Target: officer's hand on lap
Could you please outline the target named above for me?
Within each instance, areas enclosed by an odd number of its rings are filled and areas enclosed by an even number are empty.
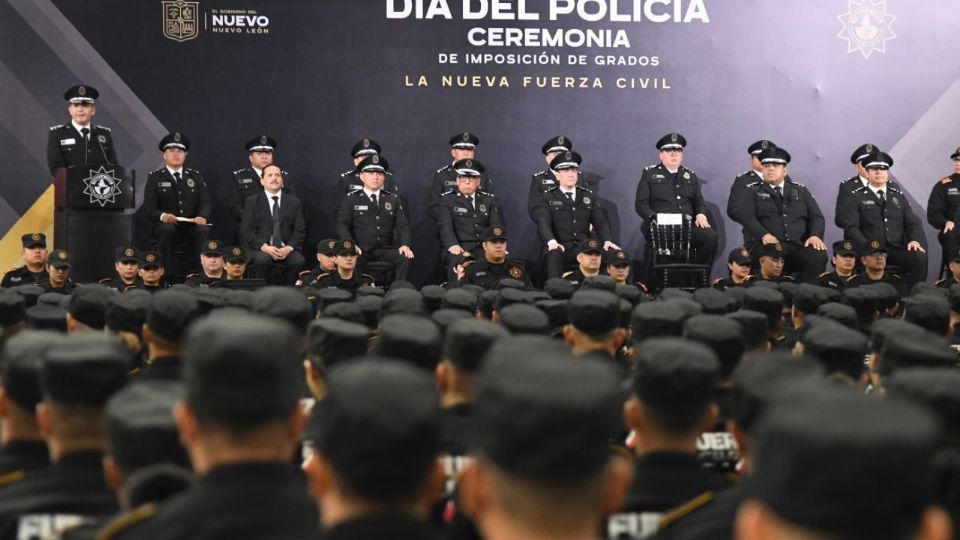
[[[924,249],[920,243],[916,241],[913,241],[907,244],[907,250],[910,251],[918,251],[922,253],[926,253]]]
[[[198,216],[193,219],[194,223],[198,225],[205,225],[207,224],[207,220],[203,217],[202,216]]]
[[[711,226],[707,218],[704,214],[697,214],[695,221],[696,225],[701,228],[710,228]]]
[[[811,236],[805,241],[804,247],[812,246],[814,249],[823,251],[827,249],[824,243],[819,237],[815,236]]]
[[[945,233],[949,232],[954,229],[954,225],[955,225],[953,221],[946,221],[945,224],[943,231]]]
[[[552,251],[558,249],[560,249],[561,252],[565,251],[563,246],[556,241],[555,240],[551,240],[548,244],[548,250]]]
[[[407,258],[411,258],[410,259],[414,258],[414,254],[411,249],[407,246],[402,246],[399,248],[399,252]]]
[[[605,251],[610,249],[621,250],[621,248],[617,245],[610,241],[605,241],[603,247]]]
[[[761,240],[763,244],[770,244],[779,243],[779,240],[773,235],[768,233],[763,236]]]
[[[161,220],[163,223],[170,224],[175,224],[178,222],[177,221],[176,217],[171,214],[166,213],[161,216]]]
[[[448,248],[448,252],[454,255],[460,255],[463,251],[462,247],[458,245],[455,245]]]

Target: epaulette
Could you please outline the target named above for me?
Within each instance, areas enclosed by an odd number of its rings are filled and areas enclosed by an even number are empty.
[[[375,279],[372,275],[366,274],[361,274],[362,277],[369,279],[371,283],[375,281]]]
[[[198,273],[190,273],[185,276],[186,279],[191,279],[198,275]]]
[[[892,183],[888,183],[886,187],[887,187],[888,191],[893,191],[899,193],[901,192],[900,188]]]
[[[106,277],[108,278],[102,278],[99,280],[98,281],[99,284],[104,284],[109,282],[112,278]]]
[[[858,277],[858,274],[854,274],[845,280],[848,282],[850,282]]]
[[[128,529],[132,526],[142,522],[154,516],[158,510],[158,506],[154,503],[148,503],[121,515],[111,521],[102,529],[97,533],[97,540],[111,540],[120,533]]]
[[[563,273],[561,277],[564,278],[565,278],[573,274],[575,272],[573,271],[570,271]]]
[[[161,171],[165,170],[165,167],[160,167],[156,169],[152,171],[151,172],[147,174],[152,174],[161,172]]]
[[[645,167],[644,170],[650,170],[658,167],[662,164],[654,164]]]
[[[199,170],[193,169],[186,167],[184,167],[184,171],[189,172],[198,173],[199,175],[200,171]]]
[[[749,275],[744,278],[744,283],[746,283],[751,281],[757,276],[753,275]]]
[[[66,125],[62,124],[59,124],[59,125],[52,126],[49,128],[51,132],[52,131],[62,128]]]
[[[398,197],[398,194],[395,193],[391,191],[381,188],[380,192],[391,196]]]
[[[851,193],[855,193],[867,190],[867,187],[861,185],[861,186],[854,189]]]
[[[763,184],[763,182],[761,181],[755,181],[744,186],[748,188],[757,186]]]
[[[533,174],[533,177],[536,177],[547,173],[546,169]]]
[[[692,175],[696,175],[696,172],[691,169],[685,167],[681,165],[680,168],[679,170],[678,168],[678,172],[680,172],[680,170],[691,173]]]
[[[6,271],[7,273],[15,271],[16,271],[21,267],[16,266],[14,267],[12,267]]]
[[[888,275],[890,276],[888,277],[899,279],[903,279],[903,278],[900,274],[892,273]]]
[[[660,530],[668,526],[682,518],[703,507],[714,499],[714,493],[711,491],[705,491],[693,499],[679,506],[663,515],[659,524]]]
[[[352,175],[356,173],[356,170],[354,169],[345,171],[342,173],[340,175],[341,178],[345,177],[349,175]]]
[[[99,125],[95,125],[94,128],[96,129],[100,129],[109,132],[111,131],[111,128],[104,126]]]
[[[578,184],[578,185],[575,186],[576,189],[584,191],[589,193],[593,193],[592,190],[589,189]]]
[[[945,177],[941,179],[940,183],[942,184],[946,184],[951,182],[952,181],[950,177]]]
[[[778,336],[777,335],[776,339],[777,343],[782,342],[786,340],[786,336],[782,334]]]
[[[496,197],[494,194],[480,190],[477,190],[476,193],[492,197]]]
[[[312,272],[312,270],[304,270],[300,272],[299,271],[298,276],[303,276]]]
[[[139,376],[142,370],[143,369],[139,367],[131,369],[128,373],[128,377],[135,377]]]
[[[519,260],[510,260],[509,263],[512,267],[513,266],[521,268],[525,268],[524,263],[523,261]]]
[[[444,172],[444,171],[452,169],[452,165],[447,165],[445,166],[440,168],[436,170],[436,173]]]
[[[805,185],[802,184],[791,179],[786,181],[788,183],[790,183],[796,185],[800,187],[804,187],[805,189]]]
[[[454,193],[454,190],[449,190],[444,192],[439,196],[444,197]]]
[[[728,472],[723,475],[723,477],[726,481],[732,484],[739,484],[742,480],[742,476],[734,472]]]
[[[241,173],[247,170],[246,168],[244,168],[237,170],[233,171],[233,173],[231,173],[235,175]]]
[[[783,280],[789,281],[791,282],[796,281],[792,276],[786,275],[788,276],[781,276],[780,279]]]
[[[649,287],[645,284],[641,282],[638,281],[634,283],[642,292],[649,293]]]
[[[359,192],[361,192],[364,190],[361,188],[349,192],[348,191],[347,196],[353,195]]]
[[[559,190],[559,186],[555,186],[553,187],[549,188],[543,193],[546,193]]]
[[[935,286],[939,286],[945,283],[946,283],[947,280],[945,279],[939,279],[941,280],[937,280],[934,284]]]
[[[17,470],[0,476],[0,486],[5,486],[17,482],[21,480],[26,476],[26,472],[22,470]]]
[[[831,274],[831,272],[823,272],[825,273],[821,273],[818,277],[822,277],[820,278],[827,276]]]
[[[319,274],[316,279],[316,280],[320,280],[319,279],[329,275],[332,273],[330,272],[325,272],[320,274]]]
[[[124,292],[131,290],[136,289],[139,287],[136,285],[129,285],[124,288],[123,292]]]
[[[718,278],[713,281],[712,285],[717,286],[715,285],[720,285],[721,283],[725,278]]]

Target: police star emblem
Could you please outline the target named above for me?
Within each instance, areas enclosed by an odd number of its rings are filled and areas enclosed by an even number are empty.
[[[837,16],[843,26],[838,36],[848,42],[848,54],[857,51],[862,53],[865,59],[869,59],[873,52],[886,53],[886,41],[897,37],[891,26],[897,17],[886,12],[886,0],[848,0],[848,9],[846,13]]]
[[[123,181],[115,176],[115,170],[107,170],[105,166],[102,166],[96,170],[91,169],[88,177],[83,179],[85,187],[82,193],[89,196],[89,204],[98,204],[102,207],[105,207],[107,203],[116,204],[116,196],[123,194],[118,185]]]
[[[510,267],[508,274],[513,278],[518,279],[522,277],[522,271],[517,267]]]
[[[169,39],[180,43],[199,37],[199,1],[172,0],[162,2],[163,12],[163,35]]]

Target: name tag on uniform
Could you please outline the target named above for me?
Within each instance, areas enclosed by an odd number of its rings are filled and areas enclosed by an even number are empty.
[[[250,178],[244,178],[240,180],[241,185],[242,184],[248,184],[252,183],[253,180]]]
[[[157,183],[158,187],[168,187],[166,188],[172,187],[172,183],[170,182],[159,182]]]
[[[349,186],[351,190],[357,190],[362,189],[363,185],[353,184]]]
[[[454,207],[453,209],[454,213],[463,214],[467,214],[468,212],[469,211],[465,208],[459,207]]]
[[[665,177],[664,175],[660,174],[656,174],[652,175],[653,180],[654,179],[664,179]]]
[[[451,181],[452,180],[447,180],[443,183],[447,186],[456,186],[457,184],[457,182],[455,180]]]
[[[368,210],[368,206],[366,205],[355,205],[354,208],[355,211],[366,211]]]
[[[546,185],[550,184],[551,185],[555,183],[556,182],[552,179],[542,179],[542,184]]]
[[[947,192],[949,196],[950,195],[960,195],[960,190],[957,189],[959,188],[948,188]]]
[[[76,140],[74,138],[70,138],[68,139],[64,139],[60,140],[60,144],[63,145],[71,145],[76,144]]]
[[[771,195],[767,193],[762,192],[758,192],[757,194],[759,199],[766,200],[767,200],[771,199]]]
[[[862,201],[865,206],[868,205],[876,205],[876,202],[872,200],[867,199]]]
[[[563,205],[563,201],[549,201],[549,205],[552,206],[561,206]]]
[[[475,277],[481,277],[487,274],[487,272],[485,271],[480,271],[475,273]]]

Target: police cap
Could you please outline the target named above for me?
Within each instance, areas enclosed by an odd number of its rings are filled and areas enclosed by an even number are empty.
[[[318,311],[323,311],[327,308],[338,304],[351,302],[353,296],[350,291],[333,287],[328,287],[316,291]]]
[[[441,308],[446,309],[453,309],[462,310],[473,314],[476,308],[478,297],[471,292],[458,288],[446,290],[442,299]]]
[[[334,256],[335,254],[338,241],[334,239],[325,239],[320,241],[317,245],[317,253],[323,255],[330,256]]]
[[[494,302],[494,309],[499,311],[513,304],[521,304],[526,303],[526,296],[525,292],[517,289],[510,288],[500,289],[500,293],[496,298]]]
[[[381,316],[384,317],[388,315],[402,313],[416,315],[426,315],[426,310],[423,297],[418,291],[411,289],[391,289],[383,298],[381,309]]]
[[[544,284],[543,290],[556,300],[564,300],[568,299],[573,295],[575,288],[570,282],[561,278],[549,278]]]
[[[601,275],[590,276],[586,276],[580,284],[580,290],[600,290],[612,293],[616,290],[616,283],[611,276],[599,274]]]
[[[73,319],[93,329],[103,329],[105,322],[105,315],[109,301],[119,293],[97,284],[80,285],[71,295],[68,310]]]
[[[195,296],[188,292],[169,290],[162,290],[152,295],[146,317],[145,322],[152,333],[169,342],[176,343],[180,342],[186,330],[199,315],[199,305]]]
[[[482,232],[480,238],[481,241],[507,241],[507,233],[504,227],[498,226],[489,227]]]
[[[603,253],[603,264],[607,265],[622,266],[629,266],[631,262],[629,255],[625,252],[621,250],[611,248]]]
[[[457,368],[468,373],[475,373],[479,370],[487,353],[497,340],[509,336],[509,332],[500,326],[485,320],[469,319],[454,321],[447,329],[445,340],[443,357]]]
[[[870,342],[869,344],[871,352],[879,353],[883,350],[887,336],[895,334],[906,336],[911,336],[917,339],[923,339],[929,335],[927,331],[916,325],[898,318],[881,318],[873,323],[870,327]]]
[[[57,249],[50,252],[47,258],[47,265],[53,266],[55,268],[68,268],[71,266],[70,257],[67,251],[58,249]]]
[[[356,256],[358,251],[354,242],[350,240],[343,240],[338,242],[335,247],[334,255],[338,256],[342,256],[351,255]]]
[[[923,335],[915,335],[895,333],[885,336],[876,371],[882,376],[886,377],[898,370],[919,367],[937,367],[952,368],[957,365],[957,355],[950,347],[943,338],[926,330]]]
[[[184,151],[188,151],[190,146],[190,142],[186,135],[178,132],[168,134],[161,139],[158,146],[161,151],[165,151],[171,148],[179,149]]]
[[[894,163],[893,158],[888,154],[878,150],[865,157],[862,161],[862,166],[867,169],[888,169],[892,167]]]
[[[582,157],[579,153],[572,151],[567,151],[557,155],[550,163],[550,168],[555,171],[567,169],[579,169],[579,167],[582,162]]]
[[[337,318],[325,317],[311,322],[307,330],[305,354],[317,362],[321,362],[324,368],[331,369],[342,361],[363,356],[367,353],[369,335],[369,331],[366,326],[352,322],[348,322]]]
[[[159,253],[155,251],[146,251],[141,253],[138,259],[138,267],[142,269],[152,269],[161,268],[163,265],[162,259]]]
[[[165,462],[175,463],[188,467],[190,463],[185,450],[181,445],[178,431],[174,422],[174,407],[183,395],[183,384],[172,381],[145,381],[128,385],[113,396],[109,401],[106,408],[108,427],[109,453],[124,474],[128,475],[147,466]]]
[[[903,315],[903,319],[939,335],[945,335],[950,328],[950,303],[946,298],[940,295],[928,294],[919,294],[905,299],[906,306]]]
[[[819,306],[835,300],[839,300],[840,294],[829,288],[812,285],[803,283],[798,286],[793,298],[793,305],[803,314],[807,315],[816,313]]]
[[[21,236],[22,244],[23,249],[29,249],[35,247],[39,247],[46,248],[46,236],[42,233],[28,233]]]
[[[462,132],[450,138],[449,143],[451,147],[457,149],[472,150],[479,144],[479,140],[477,136],[469,132]]]
[[[549,320],[550,330],[551,335],[559,330],[569,322],[567,306],[569,300],[557,300],[551,299],[549,300],[540,300],[534,303],[535,306],[546,314]]]
[[[633,306],[643,301],[645,294],[638,286],[631,284],[618,284],[615,289],[615,293],[618,297],[627,301]]]
[[[258,289],[252,296],[252,312],[277,318],[292,324],[300,335],[304,333],[308,324],[315,316],[314,308],[301,292],[288,287],[271,286]]]
[[[199,252],[203,255],[214,257],[223,256],[224,245],[220,241],[216,240],[210,240],[203,243]]]
[[[779,243],[771,243],[767,244],[764,244],[757,249],[759,258],[765,256],[775,258],[781,258],[785,257],[785,251],[783,245]]]
[[[66,333],[66,309],[57,306],[43,305],[35,305],[25,310],[29,328],[37,330],[50,330],[63,333]]]
[[[759,161],[763,164],[774,164],[787,165],[791,160],[791,156],[786,150],[775,146],[769,147],[761,151],[758,155]]]
[[[646,302],[635,306],[630,318],[631,338],[634,343],[639,343],[647,338],[673,336],[681,336],[684,322],[688,317],[683,308],[673,302]]]
[[[275,139],[267,135],[262,135],[246,142],[245,147],[248,152],[268,152],[272,153],[277,147],[277,143]]]
[[[406,314],[393,314],[381,318],[379,329],[379,338],[377,352],[380,356],[401,359],[419,368],[432,373],[441,358],[443,342],[440,330],[433,321],[423,316]]]
[[[47,292],[40,295],[37,299],[37,305],[46,305],[62,307],[67,307],[72,297],[55,292]],[[66,300],[66,305],[63,304],[64,300]]]
[[[828,302],[818,306],[815,312],[816,316],[824,317],[839,323],[849,328],[857,329],[858,325],[858,319],[856,310],[851,306],[837,302]]]
[[[6,341],[0,354],[0,364],[3,369],[0,373],[5,393],[17,406],[32,415],[38,403],[42,400],[39,379],[46,352],[66,338],[62,333],[39,330],[25,330],[11,337]]]
[[[767,140],[758,140],[749,146],[747,150],[751,156],[755,156],[759,154],[764,150],[770,147],[776,147],[776,144],[771,141]]]
[[[316,450],[329,462],[338,482],[352,494],[365,501],[414,500],[424,487],[440,450],[441,416],[438,397],[431,378],[421,370],[400,362],[377,359],[366,359],[340,366],[332,371],[328,379],[328,391],[315,426],[319,434]]]
[[[521,358],[490,355],[476,382],[475,391],[475,438],[480,456],[508,474],[521,480],[557,486],[573,486],[600,473],[610,458],[608,437],[622,423],[621,414],[622,399],[616,372],[604,363],[575,361],[569,353],[553,354],[554,350],[542,350],[520,347],[527,355]],[[555,341],[544,337],[535,337],[532,342]],[[497,344],[508,345],[506,337]]]
[[[735,263],[741,266],[751,266],[751,253],[744,247],[739,247],[730,251],[728,258],[728,263]]]
[[[748,350],[755,350],[761,347],[768,339],[770,323],[766,315],[752,310],[741,309],[725,315],[725,317],[729,318],[741,324],[744,341]]]
[[[619,298],[614,294],[607,291],[594,289],[576,291],[567,303],[568,319],[571,325],[576,329],[586,334],[596,336],[607,334],[619,327],[620,316],[619,311]]]
[[[756,423],[767,409],[779,399],[791,399],[793,392],[804,392],[823,381],[823,371],[815,361],[806,356],[798,356],[785,352],[773,352],[746,355],[733,372],[731,392],[731,418],[736,422],[738,427],[751,435],[755,434]]]
[[[764,314],[767,316],[771,329],[777,324],[781,316],[784,305],[784,298],[782,293],[774,289],[762,287],[751,287],[746,291],[742,305],[743,309],[753,310]]]
[[[377,141],[370,139],[362,139],[355,144],[351,149],[351,157],[357,157],[378,154],[382,151],[381,145]]]
[[[855,149],[851,155],[850,160],[851,164],[856,164],[871,154],[879,150],[875,144],[867,143],[862,145]]]
[[[929,368],[914,368],[896,372],[884,381],[884,389],[887,397],[895,399],[905,399],[925,407],[939,417],[944,431],[944,444],[956,448],[960,448],[960,371],[955,369]]]
[[[131,353],[117,338],[104,334],[92,332],[72,333],[46,351],[40,379],[43,399],[51,402],[102,407],[111,396],[125,384],[131,364]]]
[[[724,291],[713,288],[706,287],[694,291],[693,300],[699,303],[702,307],[705,314],[722,315],[735,311],[739,308],[739,302],[732,296]]]
[[[0,291],[0,326],[7,327],[23,322],[26,317],[26,302],[23,296],[9,291]]]
[[[453,166],[458,176],[461,176],[471,178],[479,178],[485,171],[484,165],[480,162],[472,158],[470,159],[465,159],[456,161]]]
[[[544,155],[554,152],[559,152],[568,151],[573,149],[573,142],[568,138],[562,135],[550,139],[543,144],[541,150]]]
[[[857,255],[856,245],[851,240],[841,240],[833,243],[832,245],[833,255],[842,257],[855,256]]]
[[[702,344],[675,337],[648,339],[637,352],[634,365],[632,387],[633,394],[644,404],[644,408],[660,428],[670,433],[682,432],[694,429],[702,422],[713,399],[715,387],[719,379],[720,365],[713,351]]]
[[[817,359],[827,374],[840,373],[848,376],[855,381],[859,380],[865,369],[864,358],[868,348],[867,338],[863,333],[828,319],[828,323],[816,324],[802,333],[800,340],[803,345],[805,353]]]
[[[429,314],[440,308],[445,289],[438,285],[432,284],[424,286],[420,289],[421,294],[423,297],[425,306]]]
[[[131,263],[136,264],[138,260],[139,252],[134,246],[121,246],[116,248],[115,253],[115,263]]]
[[[593,239],[585,239],[577,244],[576,249],[577,254],[585,253],[590,253],[603,254],[602,244],[599,240]]]
[[[362,310],[364,317],[364,323],[368,329],[374,329],[379,325],[380,313],[383,302],[383,297],[374,295],[360,295],[355,302]]]
[[[361,325],[366,325],[366,320],[362,308],[354,302],[341,302],[326,306],[321,310],[322,318],[333,318]]]
[[[801,407],[779,406],[772,409],[757,437],[757,454],[754,466],[754,495],[781,519],[794,527],[837,538],[870,538],[886,540],[913,536],[920,524],[921,516],[927,503],[926,488],[938,429],[931,415],[915,405],[888,400],[874,400],[848,392],[820,389]],[[883,478],[882,489],[877,489],[877,478]],[[855,519],[869,514],[872,519]]]
[[[661,151],[673,149],[683,149],[688,144],[684,136],[677,133],[670,133],[665,135],[658,140],[656,144],[656,148]]]
[[[430,318],[440,329],[442,335],[446,335],[448,328],[455,322],[464,319],[475,320],[475,316],[468,312],[457,309],[450,309],[440,308],[430,314]]]
[[[860,256],[870,255],[878,252],[887,253],[886,242],[880,239],[871,239],[861,243],[858,251]]]
[[[134,289],[123,294],[112,295],[107,304],[104,321],[106,327],[113,331],[123,331],[140,335],[153,297],[149,292]]]
[[[720,375],[725,378],[730,376],[743,355],[746,347],[743,335],[743,327],[739,322],[720,315],[708,315],[693,316],[684,323],[683,335],[685,339],[701,343],[711,349],[719,362]],[[648,347],[646,342],[644,348]]]
[[[227,263],[246,263],[246,250],[241,246],[230,246],[225,249],[224,254],[224,261]]]
[[[850,289],[846,289],[843,294],[842,302],[853,307],[857,312],[860,318],[869,318],[879,310],[879,297],[871,291],[858,287]]]
[[[81,84],[70,87],[66,90],[63,98],[72,104],[94,104],[96,99],[99,97],[99,93],[97,89],[88,85]]]
[[[954,160],[958,159],[959,156],[960,158],[960,147],[959,147],[951,154],[950,159]]]
[[[545,334],[549,330],[550,324],[548,316],[542,311],[534,306],[523,303],[514,303],[505,307],[498,309],[500,325],[502,325],[513,334],[534,334],[532,335]]]
[[[389,163],[385,158],[378,154],[373,154],[365,157],[356,165],[356,172],[360,173],[365,172],[376,172],[385,173],[389,171]]]

